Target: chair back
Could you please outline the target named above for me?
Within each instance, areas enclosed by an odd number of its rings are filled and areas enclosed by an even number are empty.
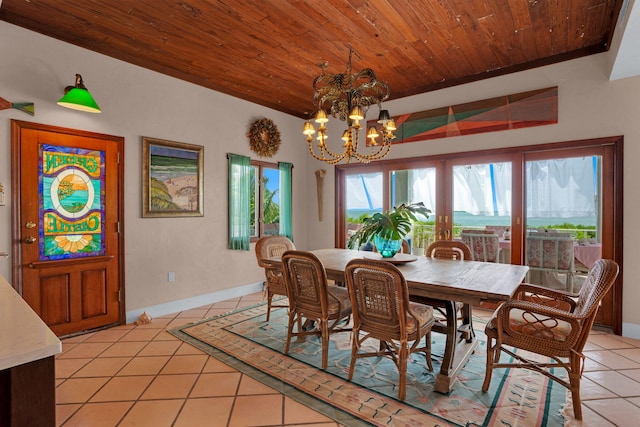
[[[546,236],[569,237],[574,237],[570,231],[563,231],[557,230],[553,228],[536,228],[532,229],[528,229],[527,232],[528,234],[538,236],[543,236],[548,235]]]
[[[319,259],[311,252],[293,250],[285,252],[282,256],[282,263],[286,287],[291,311],[295,311],[307,318],[314,319],[326,318],[329,313],[329,308],[327,278],[325,268]]]
[[[574,268],[574,242],[571,236],[560,233],[529,233],[526,238],[526,263],[530,268],[547,271],[573,273]]]
[[[256,243],[255,250],[257,260],[259,266],[264,267],[269,266],[262,261],[262,260],[274,257],[282,256],[287,250],[295,250],[295,246],[291,240],[284,236],[266,236],[259,239]]]
[[[599,259],[592,267],[589,271],[587,278],[584,282],[579,293],[574,314],[577,316],[591,319],[586,329],[590,330],[601,301],[613,285],[619,272],[619,266],[615,261],[607,259]]]
[[[581,352],[586,343],[597,313],[601,301],[614,284],[619,272],[619,266],[615,261],[608,259],[599,259],[590,269],[586,280],[585,280],[579,293],[574,312],[575,315],[582,319],[582,328],[580,337],[577,342],[576,347],[577,351]]]
[[[463,242],[454,240],[438,240],[429,245],[425,254],[428,257],[443,259],[462,260],[472,260],[471,249]]]
[[[503,237],[506,230],[509,229],[509,226],[499,226],[487,225],[486,227],[485,225],[485,230],[491,232],[492,234],[496,234],[501,238]]]
[[[353,312],[354,330],[359,329],[365,330],[380,339],[394,339],[399,340],[407,337],[407,315],[409,304],[409,297],[407,284],[405,279],[397,267],[390,263],[385,261],[362,259],[354,259],[348,263],[345,269],[345,275]]]
[[[487,230],[484,232],[480,232],[476,231],[472,232],[467,232],[463,231],[461,234],[461,240],[471,249],[472,260],[476,261],[491,262],[497,262],[499,247],[499,239],[497,235]]]
[[[496,232],[489,229],[463,229],[459,232],[462,234],[497,234]]]

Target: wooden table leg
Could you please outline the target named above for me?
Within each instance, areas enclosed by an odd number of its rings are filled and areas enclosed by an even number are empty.
[[[445,306],[447,323],[446,328],[446,339],[444,355],[440,371],[436,377],[435,391],[445,394],[450,392],[457,377],[461,370],[477,347],[478,343],[472,328],[471,317],[471,306],[466,303],[463,309],[463,322],[462,327],[468,330],[468,337],[461,338],[461,333],[458,331],[456,303],[453,301],[443,301]]]
[[[460,332],[464,333],[465,341],[470,342],[475,339],[475,332],[473,328],[472,313],[472,309],[470,304],[464,303],[462,309],[462,324],[459,329]]]

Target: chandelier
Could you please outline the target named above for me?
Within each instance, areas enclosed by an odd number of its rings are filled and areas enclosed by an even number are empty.
[[[303,130],[311,154],[314,158],[331,164],[335,164],[345,159],[347,164],[354,158],[363,163],[381,159],[388,154],[396,127],[394,120],[390,116],[389,111],[382,109],[382,101],[388,99],[390,92],[386,82],[378,80],[373,69],[367,68],[352,74],[352,57],[353,49],[349,46],[349,56],[345,72],[340,74],[326,74],[327,62],[320,65],[322,73],[313,80],[314,102],[317,106],[314,120],[318,125],[317,130],[309,119],[305,122]],[[342,121],[347,121],[347,129],[342,133],[343,147],[343,152],[337,153],[329,149],[327,145],[327,124],[329,120],[328,114]],[[370,126],[366,136],[369,142],[362,142],[370,148],[370,153],[362,153],[358,152],[360,130],[364,125],[360,122],[365,120],[367,111],[372,104],[378,104],[379,110],[379,117],[377,123],[381,125],[380,134],[376,126]],[[314,137],[316,130],[318,134],[316,138],[318,142],[314,149]],[[379,137],[383,137],[381,141],[377,141]]]

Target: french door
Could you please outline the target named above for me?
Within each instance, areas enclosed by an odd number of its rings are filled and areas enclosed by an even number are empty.
[[[413,230],[412,240],[413,252],[422,250],[433,240],[458,238],[462,229],[493,229],[502,236],[499,261],[523,265],[527,263],[527,235],[534,231],[567,228],[575,242],[576,254],[590,252],[582,258],[587,264],[582,266],[578,256],[576,263],[586,276],[590,262],[597,257],[614,259],[621,265],[622,255],[622,165],[622,136],[599,139],[408,159],[382,161],[366,165],[344,165],[336,167],[337,201],[336,247],[344,247],[350,229],[358,228],[358,217],[405,203],[423,202],[432,212],[428,220]],[[597,320],[599,324],[610,327],[616,333],[621,333],[621,279],[605,299]],[[354,211],[354,200],[365,201]]]

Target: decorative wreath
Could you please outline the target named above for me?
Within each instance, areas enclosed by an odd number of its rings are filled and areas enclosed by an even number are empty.
[[[250,149],[262,157],[271,157],[276,154],[281,143],[281,139],[279,130],[272,120],[264,118],[254,122],[250,127],[249,133],[247,135],[249,139]]]

